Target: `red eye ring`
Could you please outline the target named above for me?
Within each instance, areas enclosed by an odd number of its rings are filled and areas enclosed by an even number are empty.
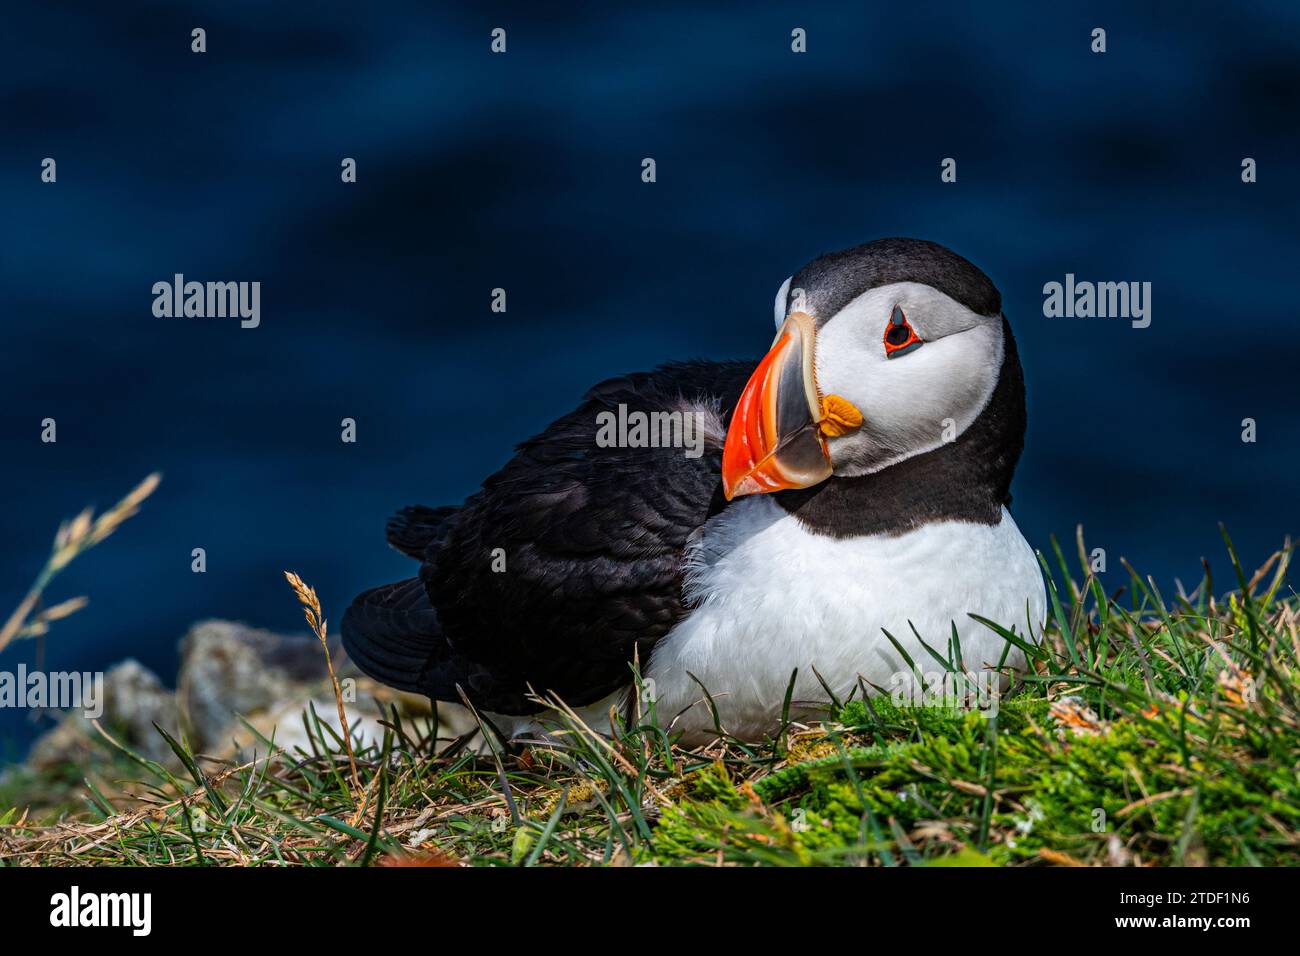
[[[891,314],[891,318],[884,331],[883,342],[887,358],[895,358],[914,350],[923,344],[923,340],[918,337],[899,306],[895,306]]]

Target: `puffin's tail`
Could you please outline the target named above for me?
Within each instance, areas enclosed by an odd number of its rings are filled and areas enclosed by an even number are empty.
[[[423,584],[417,577],[365,591],[358,596],[344,614],[342,622],[342,644],[348,655],[363,673],[389,686],[410,692],[430,694],[435,674],[448,655],[448,649],[439,628],[436,611],[430,603]]]

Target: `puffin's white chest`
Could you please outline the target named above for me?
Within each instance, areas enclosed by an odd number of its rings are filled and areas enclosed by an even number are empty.
[[[868,536],[841,540],[807,531],[800,521],[763,495],[739,502],[705,526],[688,554],[687,595],[701,604],[657,645],[647,670],[661,723],[686,710],[674,726],[679,729],[706,731],[714,725],[693,674],[712,694],[725,728],[737,736],[756,737],[775,728],[792,671],[798,667],[795,701],[824,701],[826,697],[813,667],[841,700],[862,680],[888,688],[893,676],[909,669],[881,629],[887,629],[924,672],[941,669],[912,631],[946,655],[954,622],[959,635],[962,659],[968,671],[999,664],[1007,642],[967,615],[973,612],[1038,639],[1045,618],[1045,593],[1037,560],[1005,508],[998,526],[958,522],[933,523],[899,536]],[[1012,647],[1005,663],[1023,667],[1023,654]]]

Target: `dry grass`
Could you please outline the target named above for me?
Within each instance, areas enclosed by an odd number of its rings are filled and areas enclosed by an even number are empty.
[[[84,597],[72,598],[48,608],[41,607],[44,590],[58,573],[78,556],[106,539],[138,511],[139,507],[156,489],[161,479],[159,473],[152,473],[112,508],[95,518],[91,508],[87,508],[70,521],[64,521],[58,529],[50,556],[26,596],[0,630],[0,653],[14,640],[42,636],[48,632],[50,623],[68,616],[84,607],[88,600]]]
[[[334,694],[344,743],[349,761],[353,784],[358,793],[358,813],[362,812],[365,804],[347,717],[341,685],[337,677],[332,661],[327,638],[327,621],[324,617],[317,593],[294,572],[286,571],[285,576],[303,608],[305,618],[321,645]]]

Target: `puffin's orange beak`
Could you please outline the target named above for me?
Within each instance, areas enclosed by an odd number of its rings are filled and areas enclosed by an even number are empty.
[[[837,435],[861,424],[863,418],[848,401],[829,395],[824,403],[818,394],[813,367],[815,320],[807,313],[797,312],[788,316],[772,347],[744,387],[730,423],[722,455],[722,479],[725,498],[790,489],[810,487],[832,476],[832,466],[824,434]]]

